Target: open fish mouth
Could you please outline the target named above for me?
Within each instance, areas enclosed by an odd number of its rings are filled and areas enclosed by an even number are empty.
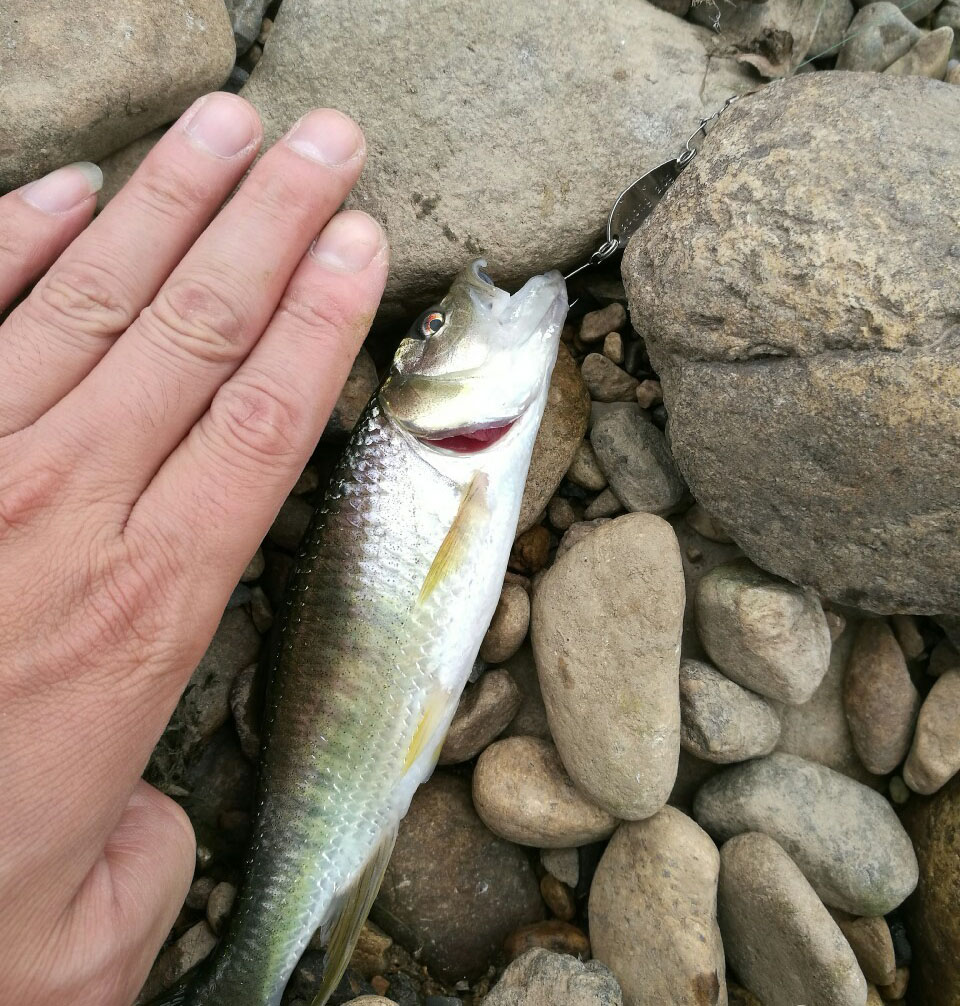
[[[433,448],[449,451],[459,454],[470,454],[477,453],[489,447],[500,440],[513,426],[517,420],[513,419],[503,424],[474,430],[453,432],[439,437],[434,436],[417,438],[421,442]]]

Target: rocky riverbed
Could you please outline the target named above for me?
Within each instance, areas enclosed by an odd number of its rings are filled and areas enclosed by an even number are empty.
[[[597,244],[613,196],[638,172],[676,154],[697,123],[732,94],[760,89],[731,108],[615,266],[585,274],[562,343],[500,602],[432,779],[415,795],[370,919],[333,1003],[360,1006],[874,1006],[881,1002],[960,1006],[960,211],[959,0],[767,0],[763,3],[673,0],[377,4],[369,0],[178,0],[177,4],[38,1],[0,12],[0,190],[79,157],[102,162],[109,199],[180,110],[212,87],[237,89],[261,111],[269,142],[311,105],[335,105],[356,117],[366,131],[371,161],[352,199],[387,225],[394,262],[385,305],[313,458],[248,566],[146,772],[189,811],[199,839],[196,880],[140,998],[148,1000],[210,954],[232,909],[249,828],[264,683],[259,662],[297,545],[331,468],[400,331],[466,260],[483,254],[501,285],[583,260]],[[320,944],[308,949],[286,993],[289,1006],[309,1004],[324,967]]]

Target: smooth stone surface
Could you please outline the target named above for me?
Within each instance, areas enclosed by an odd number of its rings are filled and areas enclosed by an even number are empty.
[[[563,921],[570,921],[576,916],[576,904],[571,887],[565,884],[548,872],[541,878],[540,885],[541,894],[550,912],[559,919]]]
[[[916,893],[906,906],[906,916],[913,953],[911,985],[912,1002],[926,1006],[957,1006],[957,994],[960,989],[960,776],[930,799],[912,799],[905,810],[905,821],[915,844],[920,867],[919,882]]]
[[[721,848],[718,909],[725,950],[739,977],[765,1006],[796,1006],[807,1003],[819,1006],[865,1006],[868,988],[851,948],[811,886],[783,848],[764,834],[748,833],[733,838]]]
[[[932,794],[941,787],[960,770],[960,670],[952,669],[944,672],[937,679],[922,704],[917,721],[915,734],[903,772],[904,781],[915,793]]]
[[[630,514],[603,524],[563,554],[546,573],[534,592],[531,622],[531,637],[550,727],[563,764],[580,789],[616,817],[630,819],[648,817],[665,804],[676,776],[680,737],[680,712],[677,687],[684,598],[682,566],[674,532],[666,522],[649,514]]]
[[[950,55],[951,61],[960,58],[960,2],[956,0],[947,0],[937,8],[933,21],[933,28],[950,27],[954,32],[954,40]]]
[[[587,490],[598,492],[605,488],[607,484],[607,479],[600,468],[596,457],[589,441],[582,441],[577,448],[572,462],[566,474],[569,480]]]
[[[0,148],[0,193],[65,164],[82,160],[96,160],[177,117],[194,99],[223,85],[234,63],[235,51],[229,20],[222,0],[183,0],[175,4],[158,4],[149,0],[126,0],[120,18],[115,4],[101,0],[67,6],[60,0],[32,0],[25,4],[5,4],[0,10],[0,80],[0,120],[4,125]]]
[[[565,921],[554,919],[526,925],[517,930],[508,937],[504,944],[504,952],[508,961],[514,960],[530,950],[539,948],[565,954],[585,960],[589,958],[591,953],[590,941],[583,930]]]
[[[872,773],[889,774],[900,764],[909,749],[920,704],[920,697],[911,679],[903,652],[886,621],[872,619],[863,621],[858,629],[848,662],[844,683],[843,702],[854,746],[864,766]]]
[[[528,592],[518,583],[505,582],[501,592],[501,596],[479,650],[480,658],[489,663],[500,663],[512,656],[519,648],[525,638],[529,624],[530,614],[530,602]]]
[[[619,402],[633,402],[635,398],[638,380],[618,366],[607,357],[598,353],[591,353],[586,356],[581,367],[581,374],[593,400],[606,403]]]
[[[729,536],[709,513],[699,503],[695,503],[684,515],[684,520],[698,534],[715,542],[723,544],[731,544],[732,540]]]
[[[894,946],[889,926],[883,917],[869,917],[853,918],[834,909],[831,913],[854,953],[867,981],[876,985],[887,985],[893,982],[896,976],[896,960]]]
[[[201,963],[211,952],[217,944],[217,938],[206,921],[200,921],[189,929],[157,957],[139,997],[137,1001],[147,1004],[162,992],[174,985],[191,969]]]
[[[876,612],[950,612],[960,609],[960,480],[960,369],[956,320],[960,313],[960,262],[956,231],[928,184],[930,163],[944,165],[940,192],[960,186],[960,90],[923,79],[817,71],[772,84],[730,108],[702,150],[630,241],[623,264],[634,326],[641,330],[664,388],[673,454],[692,492],[759,566],[834,600]],[[849,109],[869,107],[876,130]]]
[[[720,763],[737,762],[767,754],[774,750],[780,734],[780,722],[775,708],[760,696],[734,683],[711,666],[700,661],[684,659],[680,666],[681,744],[687,751],[705,760]]]
[[[706,782],[694,801],[694,818],[720,842],[746,831],[759,831],[778,841],[795,861],[825,903],[856,915],[883,915],[895,909],[913,890],[917,881],[917,860],[910,842],[890,804],[876,792],[822,765],[782,753],[774,754],[730,768]]]
[[[126,183],[166,131],[168,127],[164,125],[136,139],[98,161],[103,175],[103,185],[98,195],[98,211],[102,209]]]
[[[543,917],[544,911],[536,879],[524,852],[488,831],[473,810],[468,780],[438,772],[418,790],[404,820],[373,911],[374,921],[410,951],[422,951],[421,960],[442,979],[452,981],[481,975],[507,935],[518,927]]]
[[[548,741],[532,737],[512,737],[494,742],[480,756],[473,774],[473,799],[478,815],[492,831],[512,842],[544,848],[578,846],[605,838],[614,830],[617,822],[615,817],[591,801],[577,789],[567,774],[554,746]]]
[[[634,402],[633,404],[616,405],[592,425],[590,440],[599,464],[615,494],[629,511],[663,514],[671,513],[684,498],[685,486],[673,459],[664,434]]]
[[[503,666],[519,689],[521,698],[520,707],[515,715],[501,735],[503,737],[515,736],[534,737],[551,741],[551,736],[536,666],[530,644],[526,641],[512,658],[507,661]]]
[[[916,42],[908,52],[889,66],[884,72],[889,75],[930,77],[935,80],[943,80],[954,42],[954,28],[945,26],[931,32]]]
[[[695,600],[697,625],[700,638],[713,663],[730,678],[743,686],[769,698],[794,704],[803,704],[813,695],[826,673],[830,654],[830,633],[820,602],[813,592],[799,588],[754,566],[749,560],[743,559],[714,568],[701,579]]]
[[[576,888],[579,880],[579,852],[576,848],[541,849],[541,861],[544,868],[553,876],[570,888]]]
[[[261,30],[261,26],[266,9],[270,4],[270,0],[226,0],[226,5],[229,12],[238,55],[245,53],[257,39]]]
[[[906,53],[924,34],[901,12],[896,4],[883,0],[883,2],[869,4],[857,12],[848,28],[849,40],[839,52],[836,66],[837,70],[881,72]]]
[[[477,255],[488,258],[491,274],[502,287],[515,288],[534,274],[584,260],[594,251],[598,224],[607,218],[612,197],[642,164],[656,164],[675,153],[678,138],[731,93],[751,87],[748,76],[730,60],[709,55],[711,35],[645,3],[617,0],[598,6],[590,0],[570,0],[545,12],[536,6],[495,0],[481,7],[463,0],[384,5],[376,0],[284,0],[264,52],[242,93],[262,112],[266,148],[306,110],[319,104],[341,109],[363,125],[371,158],[347,205],[365,209],[385,224],[393,251],[385,301],[426,303],[447,286],[450,276]]]
[[[619,498],[611,489],[607,488],[600,493],[584,510],[584,517],[586,522],[592,522],[597,520],[610,518],[623,512],[624,507]]]
[[[483,1000],[483,1006],[602,1006],[623,1006],[624,1001],[615,978],[605,966],[597,961],[580,962],[573,957],[543,949],[532,949],[509,965],[494,988]]]
[[[894,0],[894,6],[901,10],[910,21],[916,23],[922,21],[939,6],[940,0],[916,0],[912,3],[908,0]],[[855,0],[856,6],[861,9],[878,0]]]
[[[482,674],[478,681],[468,685],[464,691],[440,753],[439,764],[452,764],[470,760],[482,751],[505,729],[520,707],[522,699],[520,691],[508,672],[503,669],[493,669]]]
[[[823,5],[821,16],[809,50],[809,57],[832,54],[848,33],[848,29],[855,14],[855,8],[851,0],[828,0]]]
[[[607,964],[620,981],[626,1006],[660,1003],[727,1005],[724,953],[716,916],[717,881],[720,861],[718,851],[708,835],[682,812],[668,806],[646,821],[622,823],[608,844],[594,877],[589,900],[590,936],[595,958]]]
[[[613,332],[617,332],[623,328],[627,320],[627,311],[622,303],[615,301],[601,309],[589,312],[583,316],[578,334],[581,342],[585,344],[591,344],[603,340],[605,336]]]
[[[536,437],[522,500],[517,530],[519,534],[533,526],[561,482],[586,431],[590,410],[590,398],[577,366],[567,348],[561,344],[553,371],[544,414]]]

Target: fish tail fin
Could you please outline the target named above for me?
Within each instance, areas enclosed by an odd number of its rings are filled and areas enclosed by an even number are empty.
[[[393,826],[383,837],[353,884],[345,891],[330,918],[327,939],[327,957],[321,986],[310,1006],[323,1006],[339,984],[348,965],[363,924],[369,913],[379,889],[397,837],[397,826]]]

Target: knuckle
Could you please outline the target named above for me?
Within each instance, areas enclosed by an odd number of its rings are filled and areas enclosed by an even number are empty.
[[[245,195],[257,207],[257,211],[275,222],[289,226],[292,214],[305,214],[304,201],[305,192],[302,181],[298,182],[292,173],[270,168],[268,161],[260,171],[254,171],[244,185]]]
[[[133,185],[133,199],[150,214],[162,220],[192,218],[200,208],[207,206],[212,201],[213,193],[209,184],[196,173],[172,159],[167,159],[161,164],[148,169],[139,184]]]
[[[168,283],[141,315],[141,322],[158,337],[164,346],[213,364],[235,361],[240,354],[249,325],[249,319],[243,307],[244,298],[213,276],[176,279]]]
[[[112,557],[101,564],[91,579],[87,591],[87,616],[97,647],[128,649],[135,644],[139,656],[145,660],[156,651],[164,633],[161,603],[166,593],[166,583],[159,566],[147,563],[135,563]]]
[[[55,462],[39,451],[31,449],[29,432],[25,430],[5,438],[0,449],[0,542],[17,531],[32,524],[44,513],[54,508],[61,494],[65,477],[64,470]],[[29,462],[24,465],[24,458],[29,458]]]
[[[26,310],[45,323],[54,321],[62,328],[67,323],[71,330],[84,334],[115,335],[125,330],[132,321],[135,314],[133,307],[117,282],[115,271],[107,264],[79,261],[60,264],[40,283],[25,303]]]
[[[341,348],[344,353],[363,337],[365,329],[364,319],[358,318],[351,306],[338,298],[322,294],[318,291],[301,289],[295,292],[289,291],[285,294],[275,314],[281,321],[287,319],[297,328],[308,332],[317,340],[327,344],[333,349]]]

